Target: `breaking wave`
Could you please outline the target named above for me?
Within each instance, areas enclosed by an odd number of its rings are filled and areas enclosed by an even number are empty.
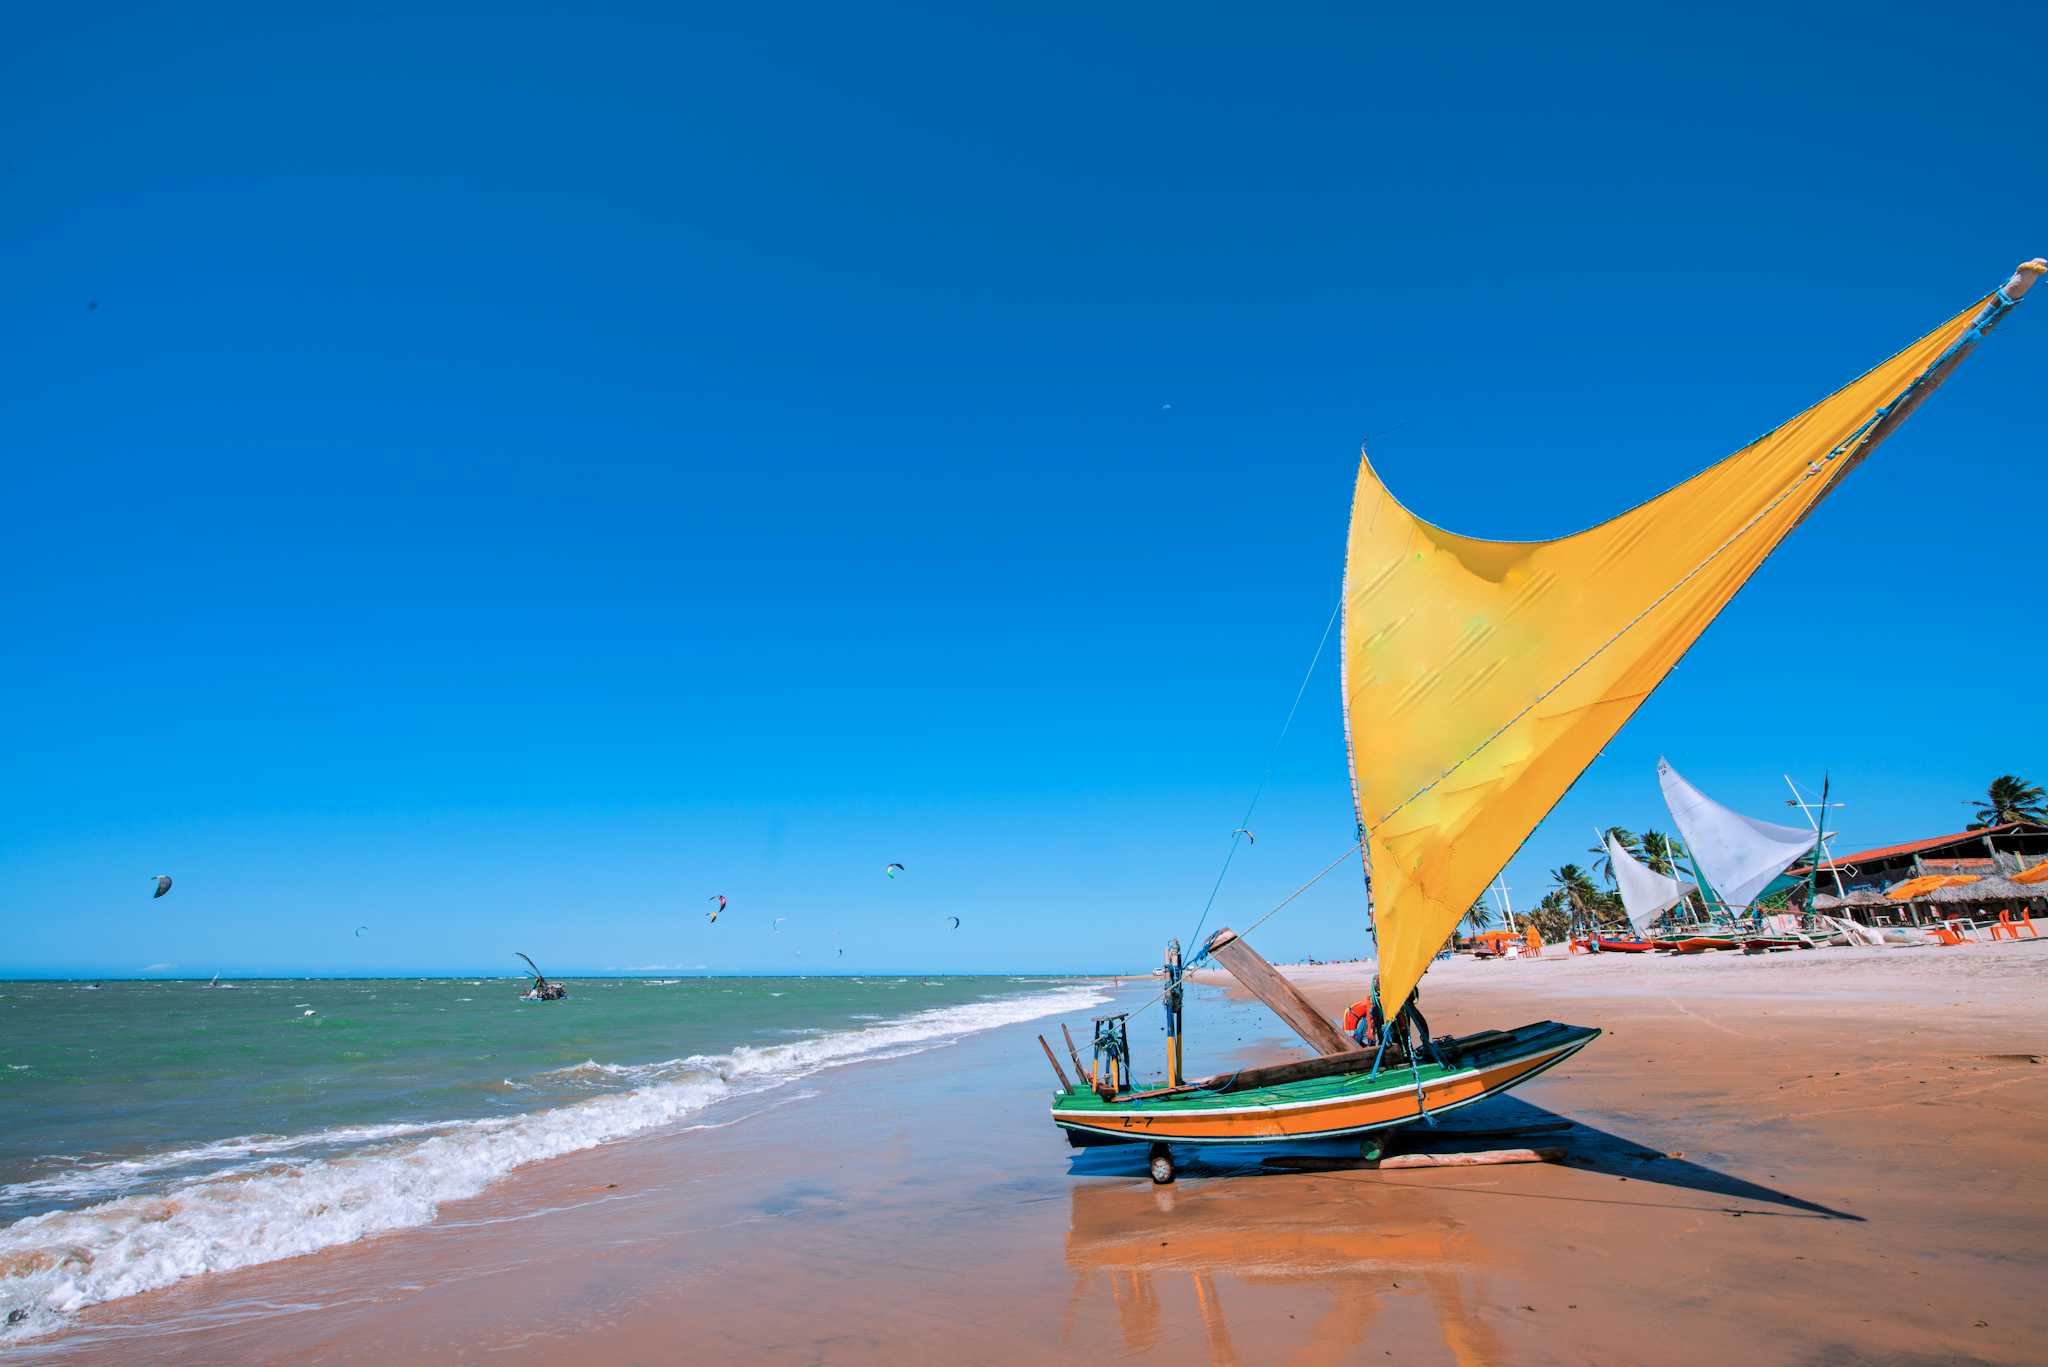
[[[0,1195],[96,1200],[100,1203],[28,1217],[0,1231],[0,1344],[53,1330],[78,1309],[165,1286],[184,1278],[297,1256],[433,1220],[441,1204],[473,1196],[518,1167],[680,1122],[723,1100],[769,1091],[829,1068],[941,1048],[966,1035],[1108,1001],[1094,986],[1077,984],[1039,993],[934,1009],[802,1039],[644,1065],[589,1062],[559,1072],[615,1083],[624,1088],[530,1114],[433,1123],[343,1127],[299,1136],[248,1135],[135,1159],[78,1162],[63,1173],[0,1189]],[[203,1167],[204,1175],[179,1179],[179,1170]]]

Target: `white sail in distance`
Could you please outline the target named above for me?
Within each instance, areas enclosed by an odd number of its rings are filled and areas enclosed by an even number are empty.
[[[1758,894],[1784,870],[1813,852],[1815,840],[1812,830],[1777,825],[1749,818],[1712,800],[1686,781],[1661,756],[1658,765],[1659,783],[1667,806],[1703,876],[1728,909],[1738,911],[1748,907]]]
[[[1647,936],[1655,919],[1673,907],[1695,889],[1692,882],[1656,872],[1636,859],[1609,834],[1604,839],[1612,871],[1629,921],[1639,935]]]

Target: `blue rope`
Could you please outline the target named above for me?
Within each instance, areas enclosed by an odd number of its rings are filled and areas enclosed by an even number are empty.
[[[1436,1123],[1428,1108],[1419,1075],[1419,1057],[1411,1047],[1411,1067],[1421,1118],[1434,1128]]]

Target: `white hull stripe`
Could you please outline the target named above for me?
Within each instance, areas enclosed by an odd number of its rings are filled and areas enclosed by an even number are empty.
[[[1122,1117],[1162,1118],[1169,1117],[1221,1117],[1357,1105],[1390,1096],[1414,1093],[1415,1085],[1411,1078],[1371,1091],[1286,1103],[1254,1103],[1236,1107],[1218,1107],[1162,1109],[1135,1102],[1130,1109],[1110,1109],[1089,1111],[1053,1110],[1054,1119],[1093,1127],[1106,1120]],[[1435,1090],[1468,1080],[1539,1062],[1545,1066],[1582,1047],[1588,1040],[1576,1040],[1552,1049],[1518,1057],[1512,1061],[1441,1076],[1423,1085],[1424,1096]]]

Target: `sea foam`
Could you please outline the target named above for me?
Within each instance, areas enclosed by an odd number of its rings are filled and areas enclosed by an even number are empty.
[[[100,1203],[23,1218],[0,1233],[0,1344],[53,1330],[78,1309],[166,1286],[183,1278],[293,1257],[433,1220],[442,1203],[469,1197],[518,1167],[682,1121],[723,1100],[772,1090],[825,1069],[939,1048],[969,1034],[1100,1004],[1108,998],[1093,986],[1076,984],[1045,992],[930,1010],[809,1038],[643,1065],[583,1064],[569,1072],[636,1085],[530,1114],[428,1124],[345,1127],[298,1136],[249,1135],[132,1160],[85,1163],[59,1175],[7,1188],[9,1194],[91,1199],[128,1190]],[[207,1175],[179,1183],[178,1168],[208,1166]],[[134,1190],[168,1181],[168,1188],[144,1194]],[[3,1322],[17,1310],[27,1315],[10,1326]]]

